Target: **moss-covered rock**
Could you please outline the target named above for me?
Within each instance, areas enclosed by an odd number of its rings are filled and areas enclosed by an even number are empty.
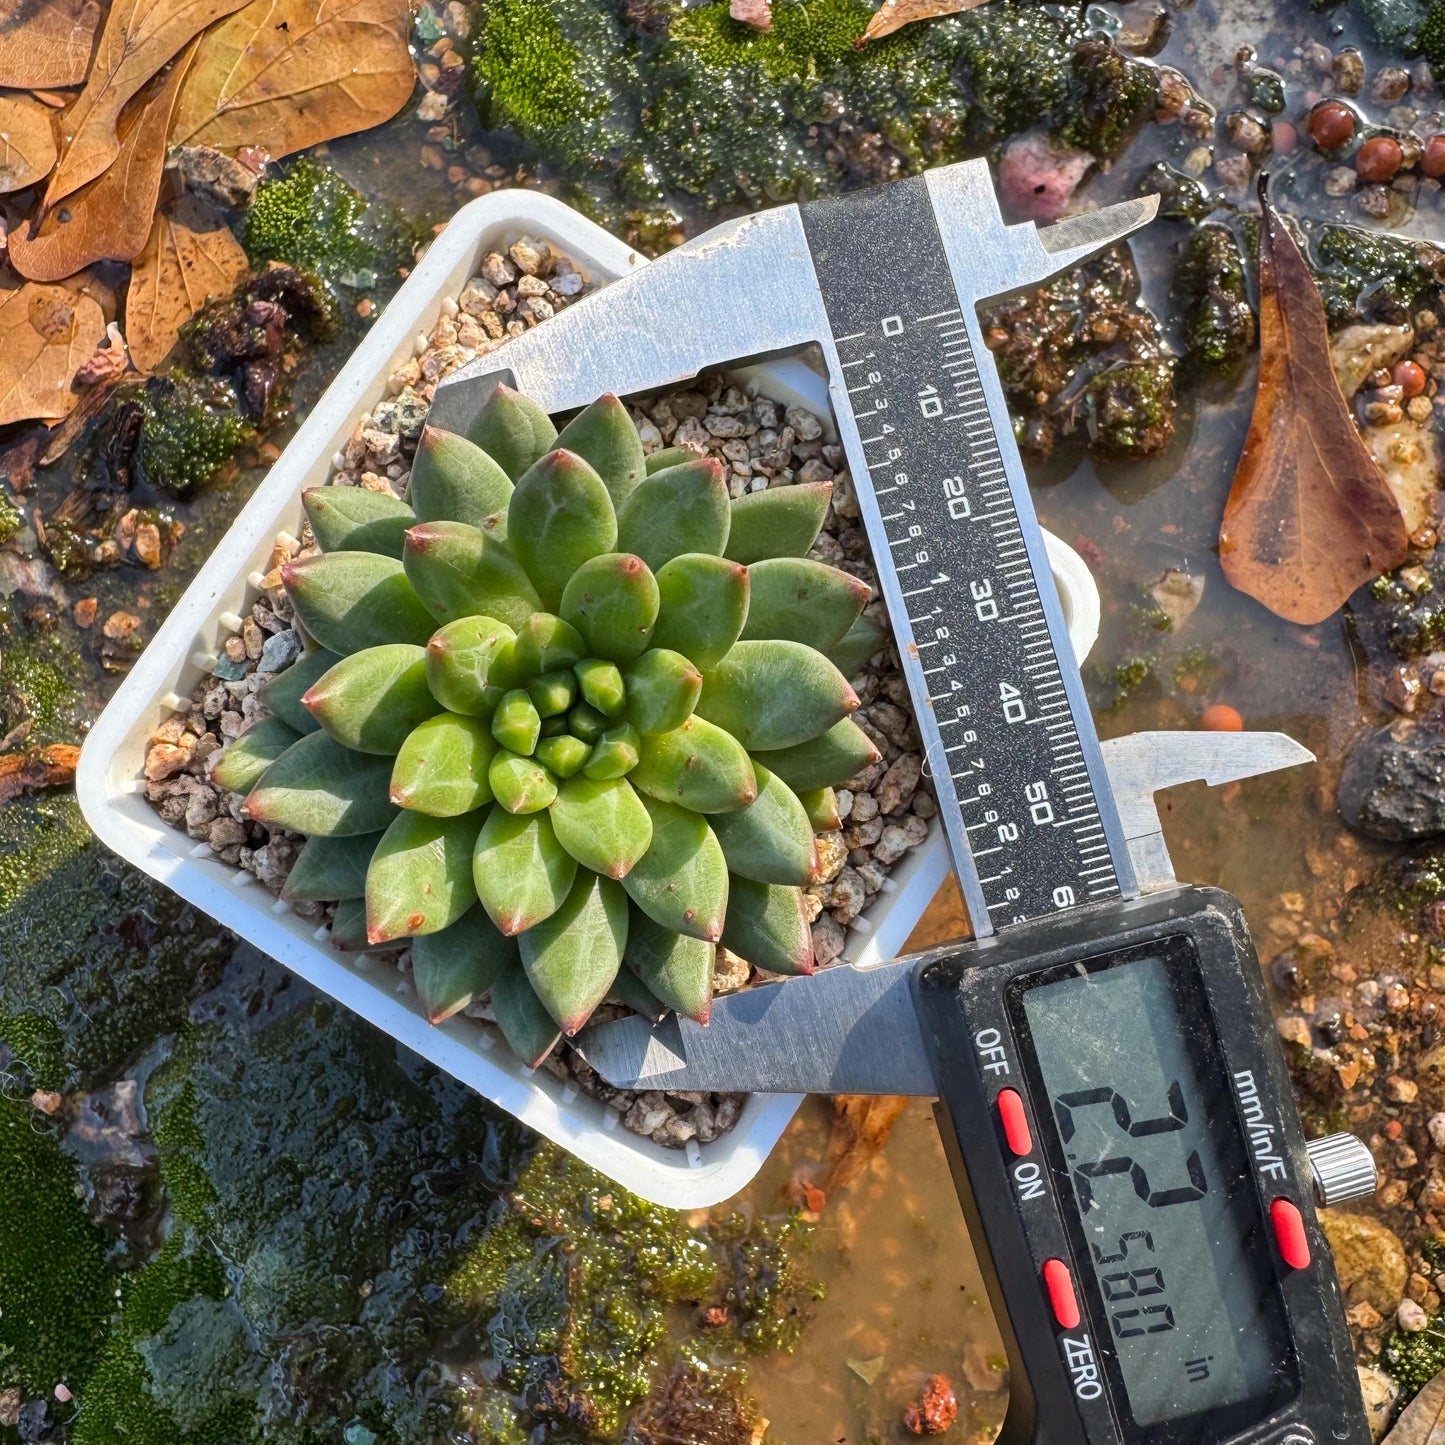
[[[383,253],[366,222],[368,201],[331,168],[305,155],[289,164],[281,175],[261,181],[237,232],[254,265],[275,261],[351,286],[373,285]]]
[[[1394,236],[1345,225],[1324,225],[1311,232],[1311,258],[1332,328],[1358,321],[1404,322],[1419,304],[1437,304],[1445,281],[1445,249],[1424,240]]]
[[[247,437],[247,426],[239,414],[235,393],[227,383],[213,379],[177,376],[153,378],[139,395],[142,416],[135,459],[140,475],[151,487],[183,499],[211,485],[233,460]]]
[[[1255,345],[1256,333],[1255,316],[1249,302],[1242,255],[1233,233],[1225,226],[1212,224],[1198,227],[1184,242],[1178,255],[1171,296],[1177,310],[1179,331],[1189,369],[1204,375],[1220,377],[1232,376]]]

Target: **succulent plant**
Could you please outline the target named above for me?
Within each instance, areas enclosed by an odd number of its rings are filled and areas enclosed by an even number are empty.
[[[264,690],[271,717],[227,748],[217,776],[247,794],[248,816],[307,836],[285,889],[290,898],[338,901],[332,936],[338,948],[411,945],[415,987],[429,1018],[439,1022],[484,993],[510,1046],[532,1067],[609,997],[658,1016],[665,1007],[706,1022],[718,941],[760,968],[790,975],[813,970],[811,933],[801,889],[817,875],[816,828],[837,824],[832,788],[878,756],[850,715],[859,701],[845,679],[878,647],[881,631],[861,615],[870,590],[854,577],[807,557],[828,508],[830,486],[799,484],[730,499],[719,463],[675,450],[647,458],[624,404],[607,394],[560,432],[532,401],[499,387],[466,436],[426,428],[411,473],[408,502],[357,487],[308,490],[303,502],[320,551],[283,568],[285,586],[311,648]]]

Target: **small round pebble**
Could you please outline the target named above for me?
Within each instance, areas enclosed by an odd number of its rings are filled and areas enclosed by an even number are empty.
[[[1420,168],[1425,177],[1432,179],[1440,179],[1445,176],[1445,135],[1434,135],[1425,144],[1420,163]]]
[[[1314,107],[1309,116],[1308,127],[1311,138],[1320,150],[1335,150],[1349,143],[1354,134],[1356,122],[1354,112],[1347,106],[1337,101],[1325,101]]]
[[[1416,362],[1406,359],[1397,363],[1391,373],[1393,383],[1401,388],[1401,393],[1404,399],[1411,399],[1421,395],[1427,384],[1427,375],[1423,368]]]
[[[1363,180],[1373,183],[1382,183],[1392,180],[1403,164],[1403,151],[1398,141],[1388,136],[1375,136],[1368,140],[1360,147],[1355,159],[1356,171]]]
[[[1424,1330],[1430,1322],[1422,1306],[1413,1300],[1406,1299],[1401,1301],[1396,1313],[1397,1322],[1401,1330],[1408,1333],[1417,1333]]]
[[[1213,704],[1205,709],[1200,719],[1200,725],[1203,730],[1239,732],[1243,730],[1243,719],[1238,710],[1227,704]]]

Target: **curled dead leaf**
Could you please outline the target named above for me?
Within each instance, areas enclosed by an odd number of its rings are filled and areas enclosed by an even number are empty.
[[[853,1182],[883,1146],[909,1101],[905,1097],[885,1096],[855,1096],[839,1095],[833,1099],[834,1117],[828,1147],[828,1170],[824,1187],[829,1193]]]
[[[95,36],[104,10],[98,0],[20,0],[6,5],[0,20],[0,86],[27,89],[74,86],[83,82],[89,69]]]
[[[126,300],[126,322],[132,359],[141,371],[155,370],[175,345],[181,328],[210,298],[229,294],[250,268],[246,255],[217,210],[189,193],[157,213],[145,248],[134,264]]]
[[[0,94],[0,193],[20,190],[43,179],[54,166],[57,156],[52,113],[44,104],[30,96],[22,94]]]
[[[238,10],[246,0],[113,0],[85,87],[63,120],[62,154],[43,199],[43,210],[47,210],[101,173],[116,159],[120,146],[116,128],[122,111],[135,94],[209,24]]]
[[[371,128],[393,117],[407,102],[415,85],[415,69],[408,47],[409,12],[406,0],[255,0],[205,35],[195,66],[184,89],[171,137],[173,144],[206,145],[226,150],[252,145],[278,158],[336,137]]]
[[[868,41],[877,40],[915,21],[958,13],[984,4],[987,0],[883,0],[854,47],[860,47]]]
[[[167,71],[152,78],[121,114],[118,131],[119,149],[114,161],[102,174],[33,222],[18,226],[10,236],[10,259],[16,270],[32,280],[53,281],[72,275],[100,259],[131,261],[146,244],[159,194],[165,160],[167,132],[187,69],[196,53],[194,41]]]
[[[24,792],[73,784],[80,748],[66,743],[33,747],[17,753],[0,754],[0,804],[7,802]]]
[[[1259,256],[1260,372],[1254,414],[1226,505],[1219,540],[1220,563],[1230,583],[1288,621],[1312,625],[1334,614],[1356,588],[1404,560],[1409,540],[1400,508],[1378,466],[1360,436],[1332,368],[1324,308],[1317,287],[1299,247],[1267,198],[1262,180]]]
[[[64,286],[12,281],[0,276],[0,425],[37,418],[51,420],[65,416],[78,402],[70,384],[76,370],[94,352],[105,331],[106,319],[98,301]]]

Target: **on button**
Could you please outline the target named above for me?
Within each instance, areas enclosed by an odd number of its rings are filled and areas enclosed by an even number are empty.
[[[996,1105],[1008,1147],[1015,1156],[1027,1156],[1032,1150],[1031,1132],[1020,1095],[1013,1089],[1005,1088],[997,1094]]]

